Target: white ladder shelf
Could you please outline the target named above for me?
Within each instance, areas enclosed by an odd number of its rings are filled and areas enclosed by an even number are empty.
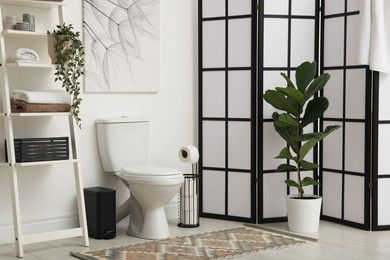
[[[11,63],[7,63],[6,50],[6,37],[18,37],[23,40],[29,39],[29,37],[48,37],[43,33],[26,32],[10,30],[3,30],[3,26],[1,22],[0,27],[0,49],[1,53],[0,72],[2,78],[0,82],[3,107],[3,113],[0,117],[3,116],[7,148],[8,162],[4,162],[0,163],[1,168],[8,168],[11,175],[11,181],[12,203],[16,256],[22,258],[24,254],[23,245],[64,238],[77,237],[81,237],[82,245],[89,246],[89,242],[85,210],[85,206],[80,163],[78,159],[78,152],[76,130],[76,125],[72,114],[68,113],[11,113],[8,69],[14,70],[22,67]],[[38,165],[53,164],[59,163],[68,163],[73,164],[76,190],[79,223],[80,227],[50,232],[27,235],[23,235],[22,227],[19,192],[18,179],[18,168]],[[49,117],[60,116],[67,118],[69,125],[69,140],[72,152],[69,160],[62,161],[46,161],[23,163],[16,163],[14,141],[13,118],[20,117]],[[41,8],[58,9],[59,24],[63,24],[63,4],[59,2],[51,1],[19,0],[0,0],[0,21],[3,21],[3,6],[17,6],[20,8]],[[51,69],[55,66],[51,64],[37,64],[23,67],[23,69]]]

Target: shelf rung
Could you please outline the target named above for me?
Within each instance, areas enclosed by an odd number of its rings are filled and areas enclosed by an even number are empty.
[[[23,117],[27,117],[42,116],[42,117],[47,116],[68,116],[72,114],[69,112],[40,112],[38,113],[11,113],[11,116]]]
[[[45,68],[50,69],[55,68],[56,65],[55,64],[51,64],[35,63],[7,63],[6,66],[12,68]]]
[[[48,37],[47,33],[38,32],[26,31],[15,30],[9,29],[5,29],[7,30],[3,30],[3,34],[4,36],[15,37],[26,37],[24,36],[35,37],[46,38]]]
[[[46,1],[28,0],[0,0],[0,4],[6,4],[15,6],[24,6],[38,8],[47,8],[51,9],[52,8],[56,8],[65,5],[61,2],[53,1]]]
[[[73,163],[77,163],[81,161],[77,159],[71,159],[69,160],[58,160],[46,161],[28,162],[19,162],[14,165],[19,166],[31,166],[48,165],[56,164]]]
[[[23,243],[25,244],[29,244],[43,242],[53,240],[63,239],[67,238],[76,237],[80,237],[84,234],[81,227],[77,228],[69,229],[56,231],[41,233],[28,235],[24,235],[22,238]]]

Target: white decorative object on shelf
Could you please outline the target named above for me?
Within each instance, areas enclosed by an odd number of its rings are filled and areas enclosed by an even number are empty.
[[[17,16],[7,16],[5,20],[5,29],[14,29],[14,27],[17,22]]]
[[[29,31],[29,23],[25,22],[17,22],[14,26],[15,31],[16,30],[23,31]]]
[[[23,22],[25,22],[29,24],[29,31],[35,31],[35,15],[27,13],[24,13],[23,16]]]

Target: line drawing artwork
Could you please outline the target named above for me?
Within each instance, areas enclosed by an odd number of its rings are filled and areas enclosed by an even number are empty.
[[[83,27],[85,51],[85,92],[157,92],[159,89],[160,73],[160,39],[159,35],[160,15],[159,17],[160,7],[159,0],[83,0],[83,8],[84,12],[83,23]]]

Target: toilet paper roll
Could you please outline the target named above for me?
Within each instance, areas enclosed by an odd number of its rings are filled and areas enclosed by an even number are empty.
[[[199,159],[199,154],[198,149],[194,146],[183,146],[185,147],[181,147],[179,151],[179,158],[182,162],[189,163],[197,163]]]

